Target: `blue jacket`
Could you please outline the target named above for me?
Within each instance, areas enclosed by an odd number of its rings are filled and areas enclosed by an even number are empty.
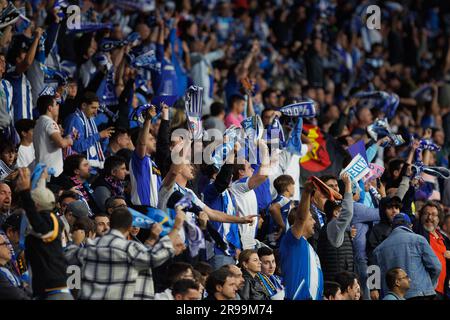
[[[441,268],[441,264],[424,237],[416,234],[411,230],[405,227],[397,227],[392,232],[387,239],[382,242],[373,252],[374,260],[375,264],[379,266],[381,270],[382,296],[386,294],[388,291],[385,281],[386,272],[390,269],[396,267],[400,267],[407,273],[411,280],[411,287],[404,297],[408,299],[413,297],[434,295]]]
[[[351,225],[354,225],[357,230],[357,234],[353,240],[354,256],[356,262],[362,262],[367,263],[366,245],[367,233],[369,230],[370,224],[380,221],[379,213],[379,209],[375,208],[371,208],[363,204],[354,202],[353,207],[353,217]]]

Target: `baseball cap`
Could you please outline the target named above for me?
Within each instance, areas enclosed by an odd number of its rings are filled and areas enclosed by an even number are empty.
[[[71,212],[73,216],[77,218],[86,217],[89,215],[89,209],[86,203],[82,200],[76,200],[78,201],[71,202],[67,207],[67,212]]]
[[[409,227],[412,223],[410,218],[407,214],[403,213],[398,213],[400,214],[395,215],[392,222],[392,226],[393,228],[401,226],[404,226]]]
[[[37,188],[31,191],[31,196],[36,205],[40,210],[45,211],[50,211],[54,209],[56,201],[55,202],[55,197],[53,193],[50,189],[46,188]]]
[[[8,228],[11,228],[15,230],[19,230],[20,228],[21,220],[23,212],[21,211],[16,211],[8,217],[1,226],[1,229],[5,231],[5,233]]]

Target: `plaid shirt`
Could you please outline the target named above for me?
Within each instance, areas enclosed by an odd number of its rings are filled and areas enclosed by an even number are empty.
[[[151,268],[158,267],[175,255],[171,240],[167,236],[160,239],[154,247],[148,247],[134,241],[128,241],[119,230],[112,230],[102,237],[87,241],[85,248],[72,245],[66,248],[65,255],[70,264],[82,265],[80,299],[99,300],[119,300],[142,299],[152,299],[154,294],[153,283]]]

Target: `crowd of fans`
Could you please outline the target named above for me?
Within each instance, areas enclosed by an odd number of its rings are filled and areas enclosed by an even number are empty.
[[[232,300],[363,300],[450,299],[450,3],[443,1],[235,0],[125,1],[85,0],[76,1],[44,0],[0,2],[0,299],[72,300],[77,299]],[[359,143],[370,173],[357,179],[346,169],[357,156],[350,151]],[[368,5],[378,5],[380,28],[367,28]],[[216,155],[223,145],[226,161],[195,161],[198,151],[205,156]],[[283,112],[285,106],[308,108],[309,116]],[[253,163],[248,156],[253,141],[259,154]],[[277,140],[270,133],[258,134],[262,128],[276,132]],[[220,139],[206,139],[214,129]],[[309,161],[318,164],[323,170],[305,164]]]

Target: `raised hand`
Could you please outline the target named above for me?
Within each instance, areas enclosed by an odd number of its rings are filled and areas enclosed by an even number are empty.
[[[27,168],[19,168],[19,177],[16,183],[16,192],[18,192],[31,189],[31,179],[30,170]]]

